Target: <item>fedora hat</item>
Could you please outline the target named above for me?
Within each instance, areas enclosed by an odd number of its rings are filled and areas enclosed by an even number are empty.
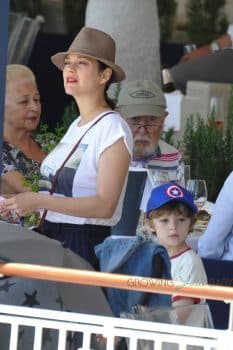
[[[93,58],[105,64],[112,69],[113,73],[112,78],[112,82],[117,82],[125,79],[125,73],[122,68],[115,64],[115,42],[111,36],[104,32],[100,30],[93,28],[87,27],[83,27],[80,31],[76,36],[72,43],[67,52],[60,52],[56,54],[51,57],[52,62],[60,69],[63,70],[64,66],[65,58],[68,54],[73,53],[77,53],[83,55],[87,57]]]

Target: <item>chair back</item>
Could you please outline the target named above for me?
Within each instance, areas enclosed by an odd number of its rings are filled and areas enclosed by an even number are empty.
[[[229,287],[233,287],[233,262],[226,260],[221,260],[202,258],[206,273],[207,274],[208,284],[216,285],[220,285]],[[208,302],[213,318],[214,328],[221,329],[227,329],[229,320],[229,304],[222,301],[208,300]]]
[[[135,236],[139,218],[140,214],[140,206],[143,193],[147,176],[147,170],[142,168],[130,168],[128,178],[125,195],[123,203],[121,219],[112,229],[111,234],[115,236]]]

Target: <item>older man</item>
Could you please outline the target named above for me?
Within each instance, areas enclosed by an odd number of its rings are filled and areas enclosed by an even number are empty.
[[[127,121],[133,134],[134,142],[134,146],[132,166],[148,168],[150,176],[147,180],[141,204],[141,210],[146,212],[146,205],[152,188],[163,182],[174,180],[180,181],[181,177],[180,170],[182,163],[180,152],[174,147],[160,139],[165,119],[168,114],[166,110],[166,101],[163,93],[157,84],[148,80],[137,80],[130,82],[126,82],[120,91],[118,98],[118,109]]]

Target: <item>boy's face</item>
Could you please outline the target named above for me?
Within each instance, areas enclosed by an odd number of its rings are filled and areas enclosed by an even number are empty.
[[[188,234],[190,230],[191,224],[191,218],[185,216],[175,211],[171,212],[167,211],[160,216],[159,217],[150,219],[150,224],[151,228],[155,231],[161,245],[166,246],[164,247],[168,250],[169,256],[175,255],[180,252],[187,247],[185,241]]]

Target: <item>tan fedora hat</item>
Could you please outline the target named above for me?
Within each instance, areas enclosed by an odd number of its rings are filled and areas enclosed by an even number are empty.
[[[88,57],[97,59],[97,60],[102,62],[108,66],[113,70],[112,82],[117,82],[121,81],[125,79],[125,73],[122,68],[115,64],[115,42],[111,36],[104,32],[100,30],[93,28],[87,27],[83,27],[80,31],[76,36],[72,43],[67,52],[61,52],[56,54],[51,57],[52,62],[60,69],[63,70],[64,66],[65,57],[70,53],[77,53]]]

